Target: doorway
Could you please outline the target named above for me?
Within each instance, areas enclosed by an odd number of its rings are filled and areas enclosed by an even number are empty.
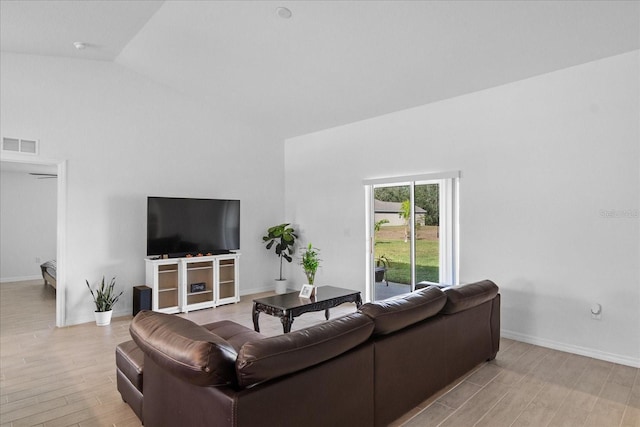
[[[382,300],[432,285],[457,285],[457,205],[458,171],[449,173],[421,175],[402,178],[379,179],[365,181],[368,212],[367,219],[368,241],[371,245],[368,249],[368,296],[373,300]]]
[[[3,167],[7,166],[13,169],[19,169],[24,170],[26,174],[30,167],[37,169],[46,166],[51,166],[57,175],[56,196],[56,201],[54,206],[43,206],[42,209],[55,209],[56,215],[56,255],[57,265],[56,280],[57,284],[56,289],[56,318],[55,323],[57,327],[65,326],[66,321],[65,316],[65,304],[66,302],[64,298],[66,286],[66,202],[66,161],[62,161],[53,159],[45,159],[25,158],[25,156],[5,154],[4,153],[1,162]],[[36,175],[34,179],[38,179]],[[48,260],[41,260],[44,262]]]

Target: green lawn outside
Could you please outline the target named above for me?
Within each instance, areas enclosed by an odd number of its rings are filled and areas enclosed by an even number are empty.
[[[387,280],[392,282],[410,284],[411,282],[409,258],[410,252],[409,242],[405,242],[401,239],[385,240],[380,240],[376,239],[375,248],[375,253],[376,257],[384,254],[391,264],[387,272]],[[427,280],[434,282],[439,282],[439,242],[436,240],[417,240],[416,245],[416,282]]]

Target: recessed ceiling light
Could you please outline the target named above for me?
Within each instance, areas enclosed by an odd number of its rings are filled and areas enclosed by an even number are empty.
[[[291,10],[285,7],[277,7],[276,10],[277,15],[281,18],[284,19],[288,19],[292,17],[292,13]]]
[[[78,50],[81,50],[86,48],[87,47],[87,43],[77,41],[73,43],[74,47]]]

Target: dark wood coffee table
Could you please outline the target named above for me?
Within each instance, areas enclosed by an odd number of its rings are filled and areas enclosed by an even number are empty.
[[[260,312],[279,317],[283,326],[284,333],[290,332],[294,318],[304,313],[325,310],[325,318],[329,320],[329,309],[347,302],[354,302],[358,308],[362,305],[362,299],[359,291],[357,291],[330,286],[322,286],[316,288],[316,296],[309,298],[303,298],[299,297],[299,292],[294,292],[262,298],[254,299],[252,313],[254,328],[256,332],[260,332],[258,321]]]

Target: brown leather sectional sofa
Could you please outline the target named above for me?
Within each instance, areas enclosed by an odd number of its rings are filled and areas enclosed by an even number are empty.
[[[146,311],[140,312],[133,320],[130,329],[133,340],[119,345],[116,351],[118,389],[146,426],[382,426],[389,424],[482,362],[495,358],[499,347],[500,319],[500,296],[496,285],[489,280],[443,290],[430,287],[400,297],[363,305],[357,312],[301,330],[268,338],[233,322],[225,321],[199,326],[181,317]]]

